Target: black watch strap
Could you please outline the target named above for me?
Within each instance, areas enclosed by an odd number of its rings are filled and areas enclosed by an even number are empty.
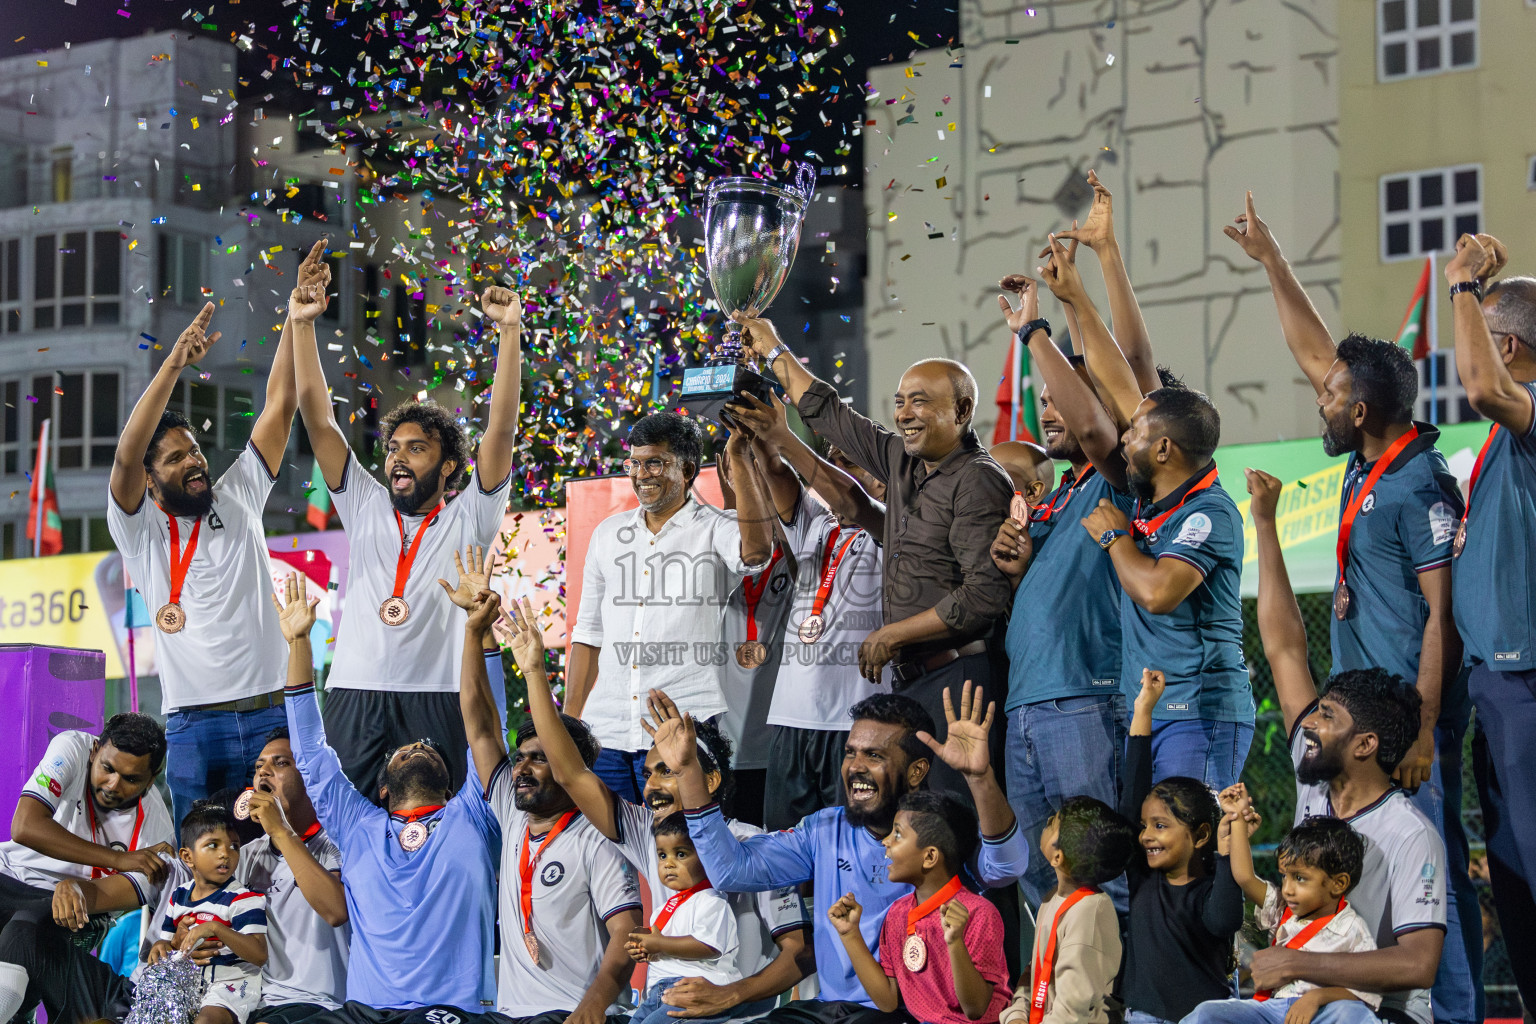
[[[1449,293],[1452,301],[1457,294],[1469,292],[1475,295],[1480,302],[1483,297],[1483,290],[1480,282],[1473,280],[1450,284]]]
[[[1027,344],[1029,338],[1036,330],[1042,330],[1046,333],[1047,337],[1051,337],[1051,324],[1044,318],[1037,318],[1022,325],[1017,334],[1020,341]]]

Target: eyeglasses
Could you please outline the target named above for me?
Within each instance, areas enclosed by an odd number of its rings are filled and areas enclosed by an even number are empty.
[[[658,476],[669,466],[674,464],[676,460],[653,457],[643,460],[625,459],[622,464],[626,473],[632,477],[639,475],[642,467],[646,476]]]

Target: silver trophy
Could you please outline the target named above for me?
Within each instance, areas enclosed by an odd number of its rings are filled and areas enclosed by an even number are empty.
[[[705,255],[709,279],[720,310],[729,318],[738,313],[758,317],[778,294],[797,253],[802,223],[814,193],[815,171],[810,164],[800,163],[792,184],[782,185],[752,177],[731,177],[712,180],[705,195]],[[774,387],[769,380],[742,364],[741,326],[729,319],[725,340],[706,366],[684,369],[680,402],[693,413],[720,421],[724,404],[745,390],[765,401]]]

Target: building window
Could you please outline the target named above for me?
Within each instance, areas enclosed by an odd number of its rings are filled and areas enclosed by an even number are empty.
[[[1462,233],[1478,233],[1481,229],[1481,170],[1478,164],[1383,176],[1380,180],[1380,200],[1383,261],[1388,262],[1426,255],[1431,252],[1451,250]]]
[[[1416,420],[1438,424],[1449,424],[1477,421],[1483,419],[1472,407],[1456,372],[1453,349],[1436,349],[1425,359],[1418,362],[1419,392],[1414,416]]]
[[[0,400],[4,400],[0,412],[0,475],[15,475],[21,471],[22,454],[25,447],[22,430],[21,389],[19,380],[0,381]]]
[[[33,378],[33,394],[38,400],[35,405],[27,444],[34,451],[37,430],[43,418],[52,417],[55,440],[55,468],[59,471],[111,467],[121,426],[119,417],[121,378],[116,372],[71,372]],[[29,459],[27,470],[34,463]]]
[[[33,327],[38,330],[118,324],[121,312],[122,245],[119,233],[113,230],[38,235],[34,239],[34,288]]]
[[[20,292],[20,256],[21,240],[17,238],[0,240],[0,334],[19,332],[22,328],[22,314]]]
[[[210,473],[215,479],[231,466],[249,440],[254,423],[254,395],[250,390],[229,388],[193,381],[181,381],[167,406],[186,415],[210,467]]]
[[[26,146],[17,142],[0,139],[0,209],[20,207],[26,205],[27,198],[28,164],[28,151]]]
[[[1477,0],[1377,0],[1378,78],[1383,81],[1445,72],[1477,65]]]
[[[198,238],[165,232],[160,239],[158,289],[162,297],[177,305],[196,305],[202,303],[203,258],[207,247]]]

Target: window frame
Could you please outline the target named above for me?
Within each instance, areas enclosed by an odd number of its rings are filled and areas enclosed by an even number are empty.
[[[1484,197],[1486,189],[1486,175],[1481,163],[1469,163],[1450,166],[1424,168],[1383,174],[1378,179],[1378,243],[1379,257],[1382,263],[1394,263],[1426,257],[1431,251],[1448,252],[1453,250],[1460,233],[1455,230],[1455,220],[1472,212],[1478,218],[1477,230],[1481,232],[1484,222]],[[1434,251],[1420,246],[1422,223],[1430,218],[1426,211],[1441,209],[1443,245]],[[1424,207],[1420,205],[1421,180],[1432,173],[1441,175],[1444,200],[1440,207]],[[1475,202],[1457,202],[1454,195],[1455,175],[1468,171],[1476,171],[1478,196]],[[1409,192],[1409,205],[1404,211],[1389,211],[1387,207],[1388,184],[1406,180]],[[1401,253],[1389,253],[1388,240],[1389,228],[1407,223],[1410,230],[1410,243],[1408,251]]]
[[[100,327],[119,327],[123,325],[124,303],[125,246],[120,229],[73,225],[68,227],[38,232],[29,236],[34,258],[31,262],[30,287],[21,286],[19,308],[26,310],[22,320],[33,331],[87,330]],[[85,236],[85,254],[80,273],[84,276],[80,295],[65,295],[66,259],[64,240],[75,233]],[[96,291],[98,251],[97,240],[108,235],[117,249],[116,291],[109,293]],[[52,239],[53,264],[47,273],[52,286],[52,297],[40,297],[37,292],[42,283],[40,261],[35,258],[38,245],[46,239]],[[63,324],[65,308],[76,304],[83,309],[83,321],[78,323]],[[38,315],[43,309],[49,312],[51,323],[40,325]],[[112,318],[106,318],[105,314],[108,307],[113,309]]]
[[[1421,0],[1375,0],[1376,76],[1378,83],[1387,83],[1477,69],[1481,62],[1480,21],[1480,0],[1471,0],[1472,16],[1470,20],[1452,21],[1450,17],[1453,0],[1438,0],[1441,18],[1439,25],[1421,29],[1417,23],[1417,5]],[[1451,37],[1462,35],[1469,24],[1472,37],[1473,59],[1469,63],[1451,64]],[[1418,68],[1418,44],[1429,39],[1438,40],[1442,62],[1436,68],[1425,70]],[[1385,9],[1388,3],[1403,2],[1405,9],[1405,28],[1389,33],[1385,28]],[[1405,44],[1405,72],[1390,75],[1386,69],[1387,46]]]

